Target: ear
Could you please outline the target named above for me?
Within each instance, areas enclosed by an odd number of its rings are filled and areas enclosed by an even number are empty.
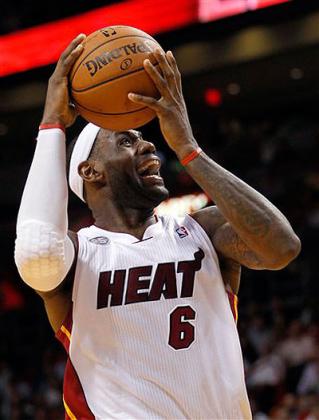
[[[98,162],[94,161],[84,161],[79,164],[78,168],[78,172],[82,179],[87,182],[90,183],[94,183],[96,182],[101,183],[105,182],[105,174],[102,167]]]

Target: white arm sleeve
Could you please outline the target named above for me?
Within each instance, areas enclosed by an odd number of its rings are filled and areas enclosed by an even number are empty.
[[[67,235],[67,228],[68,224],[67,217],[68,190],[66,172],[66,158],[65,135],[61,129],[47,129],[39,132],[35,153],[25,186],[19,210],[17,225],[17,235],[15,245],[15,262],[22,279],[31,287],[40,291],[49,291],[54,289],[63,281],[73,262],[75,253],[73,243]]]

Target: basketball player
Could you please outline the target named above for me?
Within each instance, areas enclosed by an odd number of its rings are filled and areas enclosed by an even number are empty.
[[[182,217],[155,217],[154,208],[169,195],[160,174],[160,162],[153,144],[145,140],[139,131],[114,132],[88,124],[78,137],[72,153],[68,177],[71,188],[91,208],[95,224],[76,233],[68,232],[67,208],[68,192],[65,173],[66,157],[64,129],[75,121],[76,112],[69,102],[67,77],[72,65],[82,50],[83,35],[79,35],[63,53],[49,82],[45,107],[34,156],[22,198],[18,217],[15,260],[22,279],[42,296],[50,322],[69,352],[64,384],[64,402],[67,419],[146,419],[155,418],[178,419],[251,419],[251,414],[245,386],[242,357],[238,335],[227,293],[232,297],[233,304],[238,290],[240,265],[257,270],[280,270],[299,254],[300,243],[286,218],[264,197],[206,155],[199,147],[192,133],[182,92],[180,75],[173,54],[156,51],[151,58],[158,61],[161,73],[147,60],[143,64],[162,96],[159,100],[140,96],[137,92],[129,95],[130,100],[153,109],[157,114],[164,139],[191,176],[207,194],[213,198],[216,205]]]

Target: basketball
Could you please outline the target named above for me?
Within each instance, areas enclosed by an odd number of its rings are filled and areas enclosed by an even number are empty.
[[[155,112],[147,107],[136,104],[128,99],[128,93],[131,92],[159,98],[159,94],[153,82],[144,69],[143,62],[148,57],[148,53],[160,47],[156,40],[146,33],[133,27],[125,26],[113,26],[100,29],[89,35],[83,43],[84,48],[82,53],[75,62],[70,73],[70,91],[72,99],[79,113],[84,119],[101,127],[117,131],[140,127],[155,118]]]

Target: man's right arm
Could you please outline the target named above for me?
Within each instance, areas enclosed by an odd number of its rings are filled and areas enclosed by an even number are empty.
[[[15,247],[15,261],[19,272],[22,278],[29,286],[42,293],[52,292],[58,288],[66,277],[75,259],[75,249],[72,241],[67,234],[68,223],[67,215],[68,188],[66,175],[65,136],[64,131],[60,128],[50,128],[39,132],[36,149],[23,194],[19,210],[17,225],[17,237]],[[59,125],[63,128],[72,124],[77,116],[76,112],[69,102],[68,89],[68,74],[74,62],[82,51],[81,43],[84,39],[83,34],[74,39],[61,56],[54,72],[50,78],[42,124]]]
[[[42,298],[47,315],[49,321],[55,333],[60,329],[68,315],[71,308],[72,295],[73,283],[76,267],[77,256],[78,250],[78,240],[76,232],[69,231],[68,234],[69,238],[72,240],[75,250],[75,257],[72,265],[67,275],[64,279],[62,283],[55,289],[49,292],[41,292],[36,289],[36,293]]]

